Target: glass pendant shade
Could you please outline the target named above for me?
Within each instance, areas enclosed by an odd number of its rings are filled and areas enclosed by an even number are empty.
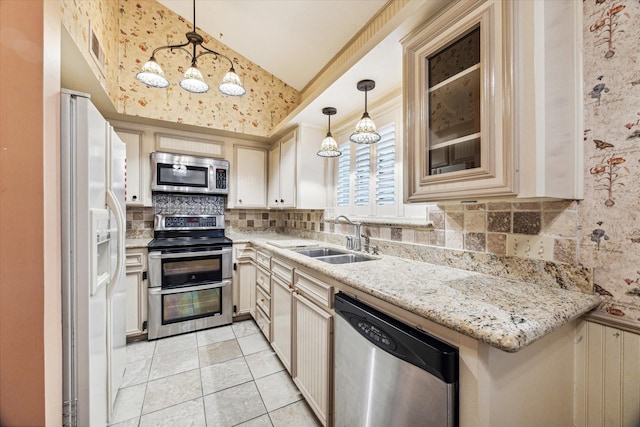
[[[219,91],[223,94],[230,96],[240,96],[245,95],[246,91],[241,83],[240,77],[236,74],[234,69],[232,67],[226,74],[223,79],[223,80],[219,86]]]
[[[360,144],[371,144],[376,143],[382,138],[377,132],[376,126],[373,121],[370,117],[366,111],[360,120],[357,124],[353,134],[350,136],[349,141]]]
[[[143,65],[142,69],[136,76],[137,80],[149,86],[157,88],[165,88],[169,86],[169,81],[165,78],[163,70],[153,57]]]
[[[338,157],[343,154],[339,149],[338,144],[332,136],[330,132],[328,132],[326,137],[322,141],[320,149],[317,153],[318,156],[325,157]]]
[[[208,91],[210,86],[205,82],[201,73],[195,66],[191,66],[185,73],[183,78],[180,82],[181,87],[189,92],[194,93],[204,93]]]

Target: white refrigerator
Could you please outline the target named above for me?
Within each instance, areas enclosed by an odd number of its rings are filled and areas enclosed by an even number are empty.
[[[100,427],[110,422],[117,392],[124,374],[126,338],[125,327],[126,303],[125,270],[125,184],[126,148],[113,129],[91,102],[89,95],[63,89],[61,93],[61,185],[62,225],[63,371],[64,425]]]

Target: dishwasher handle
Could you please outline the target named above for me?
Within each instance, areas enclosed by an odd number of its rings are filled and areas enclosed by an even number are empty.
[[[386,352],[426,371],[449,384],[457,383],[459,370],[458,349],[430,335],[409,326],[341,292],[334,297],[334,311],[346,320],[358,333],[377,347]]]

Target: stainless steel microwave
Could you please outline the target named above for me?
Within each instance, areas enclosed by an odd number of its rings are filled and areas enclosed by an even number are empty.
[[[229,168],[229,161],[193,156],[159,152],[153,152],[151,156],[152,179],[151,186],[152,191],[209,194],[228,194]]]

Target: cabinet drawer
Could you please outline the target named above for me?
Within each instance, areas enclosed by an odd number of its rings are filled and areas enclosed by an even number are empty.
[[[258,306],[255,311],[255,319],[256,323],[269,342],[271,341],[271,335],[270,331],[271,327],[271,323],[269,319]]]
[[[269,253],[263,252],[259,250],[258,250],[256,254],[256,258],[257,264],[263,267],[268,270],[270,270],[271,266],[270,265],[271,257]]]
[[[235,259],[237,260],[241,260],[250,259],[255,261],[256,257],[256,249],[252,247],[249,247],[242,245],[235,248],[234,247],[235,253]]]
[[[126,269],[129,271],[135,271],[142,270],[146,268],[147,260],[147,249],[135,248],[126,250]]]
[[[274,257],[272,260],[271,270],[272,274],[279,278],[287,284],[291,284],[293,279],[293,272],[294,268],[283,261]]]
[[[143,265],[143,254],[137,253],[133,253],[135,254],[127,254],[126,257],[126,267],[129,268],[142,267]]]
[[[261,308],[267,318],[271,318],[270,317],[271,297],[265,293],[265,292],[260,286],[256,286],[256,302],[257,306]]]
[[[294,287],[309,299],[323,308],[330,309],[333,307],[333,295],[334,293],[333,286],[329,285],[322,281],[312,276],[297,270],[296,269],[294,280],[295,280]]]
[[[271,293],[270,290],[270,273],[262,268],[263,267],[258,266],[256,273],[256,283],[269,297]]]

